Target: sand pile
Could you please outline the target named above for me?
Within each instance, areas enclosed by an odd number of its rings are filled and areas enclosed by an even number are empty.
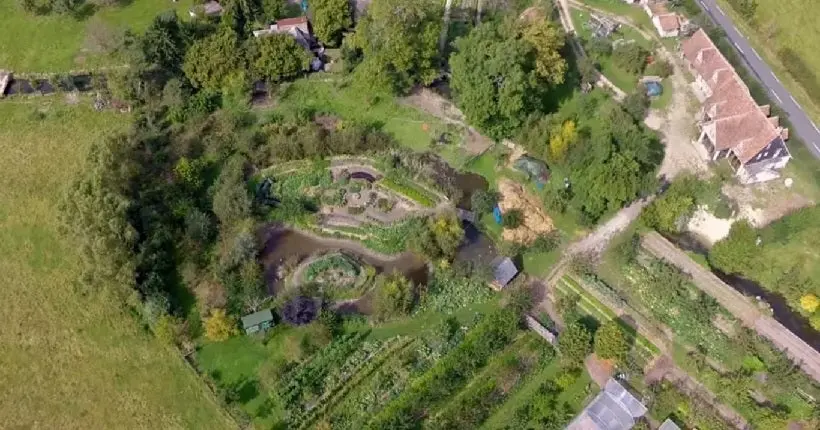
[[[499,182],[499,191],[501,195],[499,206],[501,208],[502,214],[513,209],[517,209],[521,211],[524,217],[524,221],[520,227],[513,229],[504,229],[502,236],[504,240],[523,244],[530,244],[539,236],[548,233],[554,229],[552,221],[543,210],[541,201],[535,196],[531,195],[524,190],[522,186],[508,179],[501,179]]]

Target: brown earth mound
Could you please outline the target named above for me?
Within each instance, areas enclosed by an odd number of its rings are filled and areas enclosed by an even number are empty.
[[[524,190],[522,186],[508,179],[501,179],[499,182],[499,191],[501,195],[499,203],[502,213],[514,209],[520,210],[524,216],[524,221],[520,227],[513,229],[505,229],[502,234],[503,240],[524,244],[531,244],[537,237],[550,232],[555,228],[551,219],[543,210],[541,201],[536,197],[531,195]]]

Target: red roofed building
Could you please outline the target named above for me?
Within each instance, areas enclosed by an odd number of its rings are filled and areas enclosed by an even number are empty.
[[[666,6],[666,2],[659,2],[652,0],[647,1],[642,1],[643,7],[645,11],[649,16],[653,24],[661,37],[675,37],[679,36],[680,32],[684,25],[684,19],[676,13],[670,12]]]
[[[698,140],[707,150],[712,160],[727,158],[742,183],[761,182],[779,177],[778,170],[785,166],[791,157],[785,142],[788,138],[788,130],[780,126],[778,117],[769,117],[771,107],[757,105],[746,86],[730,64],[702,29],[682,42],[682,52],[685,62],[695,77],[694,87],[703,101],[703,106],[698,116],[698,125],[701,132]]]

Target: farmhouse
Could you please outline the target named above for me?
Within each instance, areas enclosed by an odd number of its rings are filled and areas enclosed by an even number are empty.
[[[610,378],[606,383],[605,387],[587,407],[567,426],[567,430],[629,430],[635,425],[636,419],[641,417],[647,412],[647,408],[618,382]]]
[[[243,328],[246,334],[250,334],[266,330],[273,326],[273,314],[270,309],[266,309],[242,317]]]
[[[727,159],[741,182],[747,184],[779,178],[778,170],[784,167],[791,157],[785,142],[789,136],[788,129],[781,127],[778,117],[770,117],[770,105],[758,106],[747,87],[705,32],[701,29],[682,42],[682,52],[685,62],[696,79],[693,86],[703,104],[697,118],[700,132],[698,143],[704,146],[712,160]]]
[[[670,37],[678,37],[684,24],[683,18],[676,13],[669,11],[665,2],[656,2],[652,0],[648,1],[645,0],[642,2],[644,11],[649,15],[653,24],[660,36],[665,38]]]
[[[201,17],[204,16],[208,17],[217,16],[221,16],[223,12],[223,8],[219,2],[214,0],[210,0],[200,5],[194,7],[189,10],[189,15],[193,18]]]

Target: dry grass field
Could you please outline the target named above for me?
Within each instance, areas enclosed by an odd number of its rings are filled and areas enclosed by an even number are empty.
[[[87,99],[76,106],[67,106],[57,97],[32,101],[21,99],[0,101],[0,270],[0,415],[0,428],[155,429],[188,428],[231,428],[232,424],[193,372],[188,369],[174,351],[163,346],[140,327],[136,320],[97,292],[83,297],[73,285],[78,273],[78,257],[75,249],[57,234],[56,207],[63,188],[83,165],[84,156],[91,142],[127,125],[128,117],[117,113],[98,113],[91,110]]]

